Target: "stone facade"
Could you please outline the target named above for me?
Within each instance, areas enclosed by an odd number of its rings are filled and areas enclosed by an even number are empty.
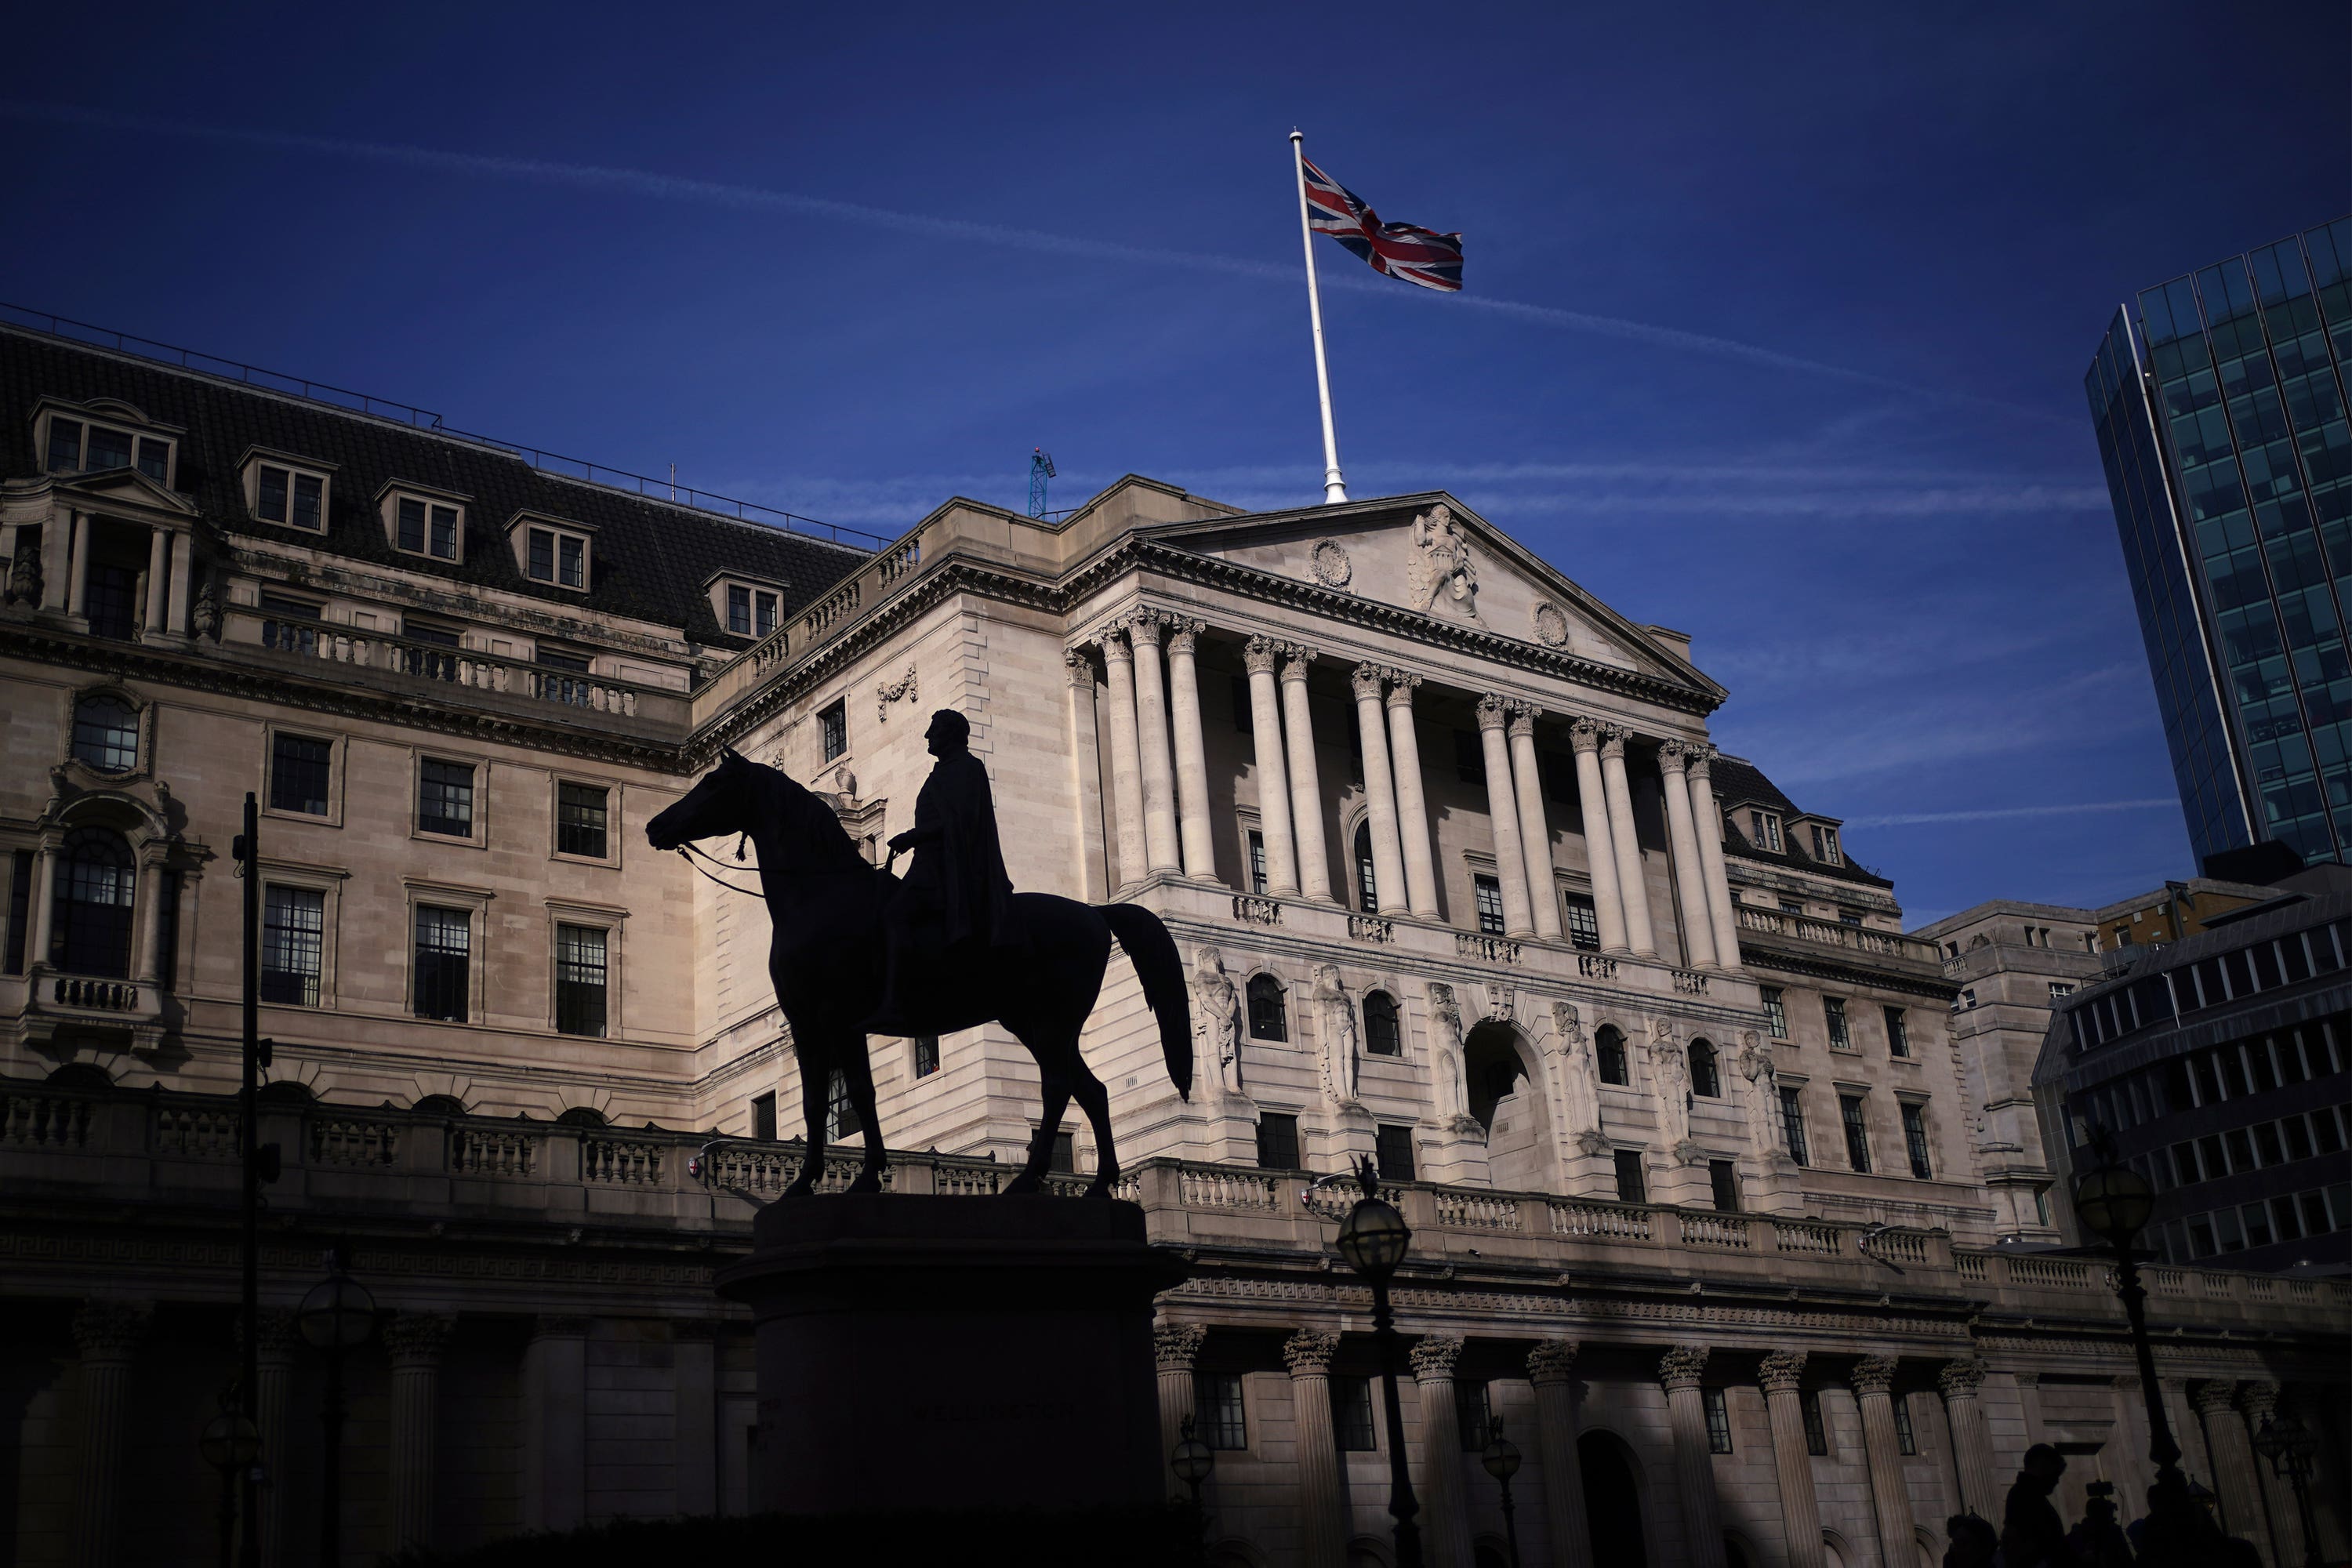
[[[1116,964],[1086,1039],[1154,1240],[1186,1249],[1195,1275],[1160,1303],[1164,1436],[1191,1414],[1225,1440],[1207,1495],[1229,1563],[1385,1562],[1386,1444],[1409,1445],[1433,1562],[1470,1568],[1499,1536],[1495,1489],[1469,1450],[1484,1411],[1528,1452],[1516,1497],[1528,1561],[1818,1563],[1930,1562],[1950,1511],[1988,1511],[2027,1443],[2060,1440],[2137,1497],[2146,1469],[2119,1312],[2096,1264],[2007,1254],[1937,951],[1905,934],[1892,888],[1706,729],[1722,698],[1679,633],[1626,619],[1444,494],[1252,515],[1132,478],[1050,524],[958,500],[871,552],[814,542],[531,468],[506,450],[0,328],[0,551],[18,563],[0,626],[10,751],[0,822],[14,876],[0,1001],[0,1209],[19,1562],[173,1561],[215,1497],[192,1440],[233,1362],[240,806],[259,796],[269,1076],[257,1131],[281,1151],[262,1258],[265,1303],[293,1307],[339,1236],[388,1317],[352,1361],[347,1539],[353,1552],[633,1514],[745,1510],[755,1421],[747,1326],[709,1285],[800,1155],[772,1134],[803,1096],[767,984],[763,907],[645,846],[643,826],[728,744],[822,791],[868,849],[910,823],[929,708],[969,715],[1016,886],[1158,910],[1192,971],[1199,1087],[1176,1097],[1132,974]],[[2152,1288],[2193,1470],[2244,1447],[2240,1385],[2341,1386],[2341,1286],[2159,1268]],[[873,1047],[899,1190],[990,1194],[1034,1138],[1034,1065],[996,1027]],[[1400,1434],[1363,1409],[1369,1300],[1330,1260],[1334,1213],[1302,1198],[1303,1173],[1378,1153],[1417,1236],[1395,1295],[1412,1353]],[[307,1446],[277,1439],[262,1528],[277,1561],[316,1528]],[[264,1434],[304,1431],[320,1394],[318,1354],[278,1335],[265,1374]]]

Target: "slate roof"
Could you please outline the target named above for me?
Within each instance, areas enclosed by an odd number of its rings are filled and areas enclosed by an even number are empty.
[[[1894,882],[1856,864],[1849,856],[1843,863],[1834,865],[1813,858],[1800,847],[1796,832],[1783,831],[1783,851],[1768,851],[1749,842],[1742,821],[1730,809],[1735,803],[1756,803],[1780,811],[1785,818],[1807,815],[1750,763],[1723,755],[1709,766],[1714,793],[1727,815],[1726,852],[1755,862],[1782,866],[1797,871],[1891,891]]]
[[[33,406],[44,395],[80,404],[107,397],[131,404],[154,421],[184,428],[176,483],[207,520],[229,530],[560,604],[568,608],[653,621],[708,646],[733,648],[750,644],[721,630],[702,586],[714,574],[729,570],[783,585],[787,616],[854,569],[868,552],[543,471],[494,447],[0,323],[0,478],[37,477],[42,467],[33,447]],[[255,445],[335,465],[326,535],[263,522],[247,513],[236,464]],[[382,488],[396,479],[469,496],[462,564],[397,552],[386,537],[373,502]],[[525,509],[594,529],[591,584],[585,595],[533,582],[521,573],[504,532],[508,521]]]

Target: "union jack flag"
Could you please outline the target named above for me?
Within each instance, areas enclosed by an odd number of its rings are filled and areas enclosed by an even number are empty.
[[[1463,250],[1459,233],[1442,234],[1414,225],[1382,222],[1370,205],[1302,157],[1310,229],[1329,236],[1382,274],[1433,289],[1458,292],[1462,288]]]

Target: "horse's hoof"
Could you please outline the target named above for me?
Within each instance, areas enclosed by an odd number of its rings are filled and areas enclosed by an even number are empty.
[[[804,1179],[797,1180],[785,1188],[779,1195],[779,1200],[806,1197],[812,1194],[814,1188],[813,1182]]]
[[[881,1169],[877,1167],[867,1167],[844,1190],[849,1194],[878,1193],[883,1190]]]
[[[1042,1181],[1036,1175],[1025,1172],[1017,1175],[1002,1189],[1000,1195],[1023,1195],[1037,1194],[1043,1190]]]
[[[1080,1195],[1084,1198],[1108,1201],[1113,1195],[1112,1188],[1108,1184],[1096,1183],[1088,1185]]]

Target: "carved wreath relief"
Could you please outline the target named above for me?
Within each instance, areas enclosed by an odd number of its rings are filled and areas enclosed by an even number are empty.
[[[1338,541],[1325,538],[1312,547],[1309,566],[1310,574],[1317,583],[1334,589],[1345,589],[1352,578],[1352,566],[1347,552]]]

